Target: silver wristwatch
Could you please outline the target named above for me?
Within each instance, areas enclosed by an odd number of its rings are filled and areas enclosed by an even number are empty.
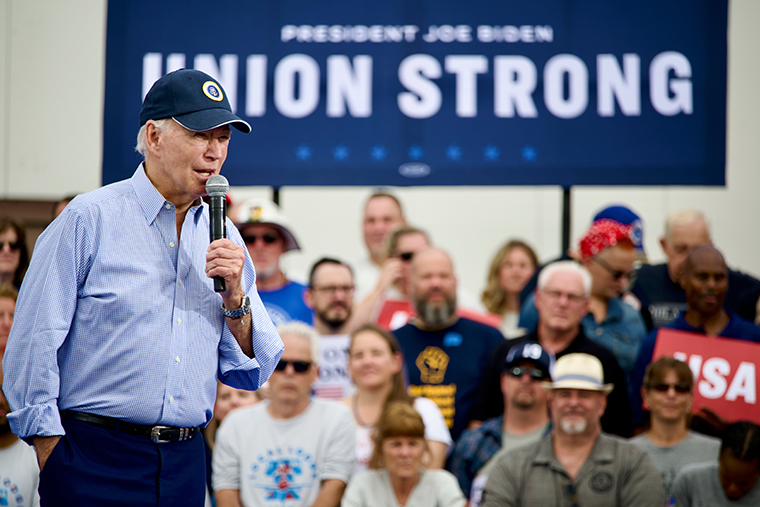
[[[241,307],[236,309],[230,310],[225,308],[223,304],[221,306],[222,312],[224,316],[233,319],[238,319],[251,312],[250,301],[248,296],[244,296]]]

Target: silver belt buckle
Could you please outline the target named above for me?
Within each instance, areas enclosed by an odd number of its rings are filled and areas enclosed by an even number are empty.
[[[160,433],[162,429],[168,429],[171,427],[165,426],[152,426],[150,436],[152,442],[155,444],[169,443],[169,440],[160,440]]]

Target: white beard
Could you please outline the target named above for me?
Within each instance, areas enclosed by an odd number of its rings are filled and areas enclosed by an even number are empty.
[[[257,277],[263,280],[270,278],[276,274],[279,268],[279,263],[274,263],[270,268],[266,270],[260,269],[255,269]]]
[[[562,429],[566,434],[570,435],[574,435],[582,433],[586,430],[587,425],[587,421],[585,419],[575,422],[570,421],[564,418],[560,422]]]

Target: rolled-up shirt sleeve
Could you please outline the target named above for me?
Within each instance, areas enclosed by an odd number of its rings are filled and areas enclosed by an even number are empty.
[[[4,381],[3,390],[13,411],[7,416],[12,429],[17,436],[27,439],[33,436],[64,435],[58,408],[60,377],[57,354],[68,334],[77,305],[77,291],[81,281],[88,273],[90,255],[85,216],[66,212],[50,225],[38,239],[32,260],[18,298],[13,325],[3,361]]]
[[[218,377],[223,383],[239,389],[253,390],[257,389],[266,382],[271,375],[284,350],[284,346],[256,290],[255,283],[255,270],[246,248],[242,284],[250,300],[251,310],[252,334],[251,338],[255,357],[250,358],[243,353],[237,341],[225,324],[223,328],[219,349],[219,368]],[[239,233],[228,219],[227,228],[231,240],[237,244],[245,246]]]

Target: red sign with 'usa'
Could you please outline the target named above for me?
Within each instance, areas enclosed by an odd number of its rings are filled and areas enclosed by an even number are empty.
[[[760,362],[760,344],[742,340],[707,336],[700,334],[662,328],[658,332],[653,359],[665,356],[670,356],[688,363],[694,375],[695,382],[693,407],[696,413],[703,406],[708,407],[729,421],[747,420],[760,424],[760,407],[757,402],[757,369]]]

